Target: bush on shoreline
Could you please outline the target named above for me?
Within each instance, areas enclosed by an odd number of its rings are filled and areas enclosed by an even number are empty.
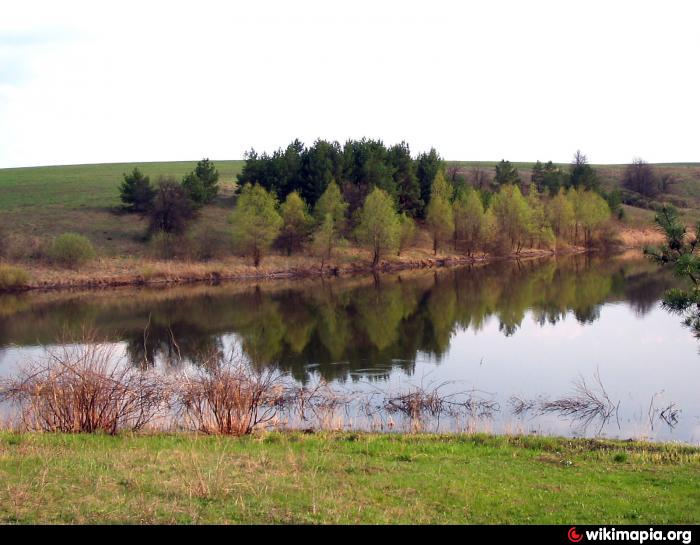
[[[92,244],[85,236],[74,233],[64,233],[56,238],[50,246],[47,253],[51,261],[62,266],[69,268],[75,268],[79,266],[84,265],[96,257],[96,253]]]

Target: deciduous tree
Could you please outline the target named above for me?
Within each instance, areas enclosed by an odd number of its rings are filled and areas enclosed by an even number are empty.
[[[291,255],[292,251],[300,248],[303,243],[307,238],[312,224],[312,219],[309,214],[307,205],[296,191],[290,193],[280,207],[280,213],[283,222],[280,237],[280,241],[286,250],[288,255]]]
[[[239,250],[253,258],[254,265],[258,267],[264,254],[279,234],[283,221],[278,212],[276,197],[257,184],[253,185],[246,184],[242,189],[234,210],[230,218],[234,243]]]
[[[390,196],[382,189],[375,187],[367,197],[359,213],[359,223],[355,234],[361,243],[369,246],[373,254],[372,267],[376,267],[379,263],[381,257],[384,253],[396,251],[399,246],[400,238],[400,220]]]

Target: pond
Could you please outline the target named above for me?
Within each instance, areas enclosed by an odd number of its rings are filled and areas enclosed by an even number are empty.
[[[700,397],[696,394],[700,376],[699,342],[678,318],[660,307],[663,291],[678,284],[678,279],[635,253],[611,257],[580,255],[554,259],[500,262],[472,267],[413,271],[369,277],[244,282],[163,288],[119,289],[104,291],[30,293],[0,296],[0,376],[10,376],[21,362],[41,355],[47,347],[77,343],[90,331],[111,342],[135,365],[152,365],[169,372],[200,363],[212,353],[236,349],[257,366],[276,366],[304,385],[324,380],[345,391],[402,393],[417,385],[450,394],[467,392],[475,406],[467,429],[488,432],[595,436],[700,442]]]

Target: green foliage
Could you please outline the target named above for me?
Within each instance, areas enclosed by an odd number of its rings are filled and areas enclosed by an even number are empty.
[[[283,222],[280,237],[280,242],[287,251],[287,255],[291,255],[292,251],[300,248],[308,236],[312,225],[312,219],[309,214],[307,205],[300,196],[297,191],[290,193],[280,207],[280,213]]]
[[[160,177],[153,204],[149,210],[149,233],[152,235],[160,231],[175,235],[180,235],[184,234],[189,224],[197,215],[195,208],[184,187],[176,182],[173,177]]]
[[[345,226],[346,217],[346,213],[348,206],[344,200],[337,184],[332,180],[328,185],[316,204],[314,209],[314,213],[317,223],[321,223],[325,221],[326,216],[330,215],[336,231],[342,232]]]
[[[546,207],[546,215],[555,237],[562,237],[568,234],[573,229],[575,220],[575,214],[573,205],[570,199],[568,199],[563,188],[560,188],[556,196],[550,199]]]
[[[680,221],[677,210],[671,206],[664,206],[655,217],[655,221],[666,237],[666,243],[659,248],[647,247],[644,251],[649,258],[661,265],[673,265],[676,275],[689,279],[692,283],[692,289],[686,290],[677,288],[667,291],[663,301],[664,307],[671,311],[685,314],[684,323],[693,330],[696,337],[700,337],[700,258],[697,254],[698,245],[700,241],[700,223],[696,224],[695,234],[689,238],[685,225]]]
[[[397,251],[400,242],[401,230],[401,223],[390,196],[382,189],[375,187],[367,197],[359,215],[359,223],[355,234],[361,243],[370,247],[373,253],[373,267],[378,266],[382,253]]]
[[[447,179],[443,171],[439,169],[432,183],[431,194],[431,198],[439,197],[448,202],[451,202],[454,194],[454,189],[451,183]]]
[[[487,227],[485,211],[483,204],[479,195],[475,190],[468,188],[467,190],[460,193],[453,204],[455,231],[455,240],[458,245],[462,245],[466,253],[471,256],[473,252],[482,247],[487,241]]]
[[[446,181],[440,171],[435,179],[433,186],[433,193],[427,208],[426,219],[426,224],[431,233],[433,240],[433,250],[436,255],[439,247],[453,236],[455,227],[454,216],[452,205],[446,195],[451,195],[451,189],[448,189]]]
[[[132,172],[128,174],[123,174],[124,179],[119,188],[121,200],[129,211],[133,212],[144,213],[150,208],[155,196],[155,189],[151,186],[149,177],[144,175],[138,168],[134,168]]]
[[[96,253],[91,242],[84,236],[74,233],[65,233],[55,238],[51,244],[47,252],[49,257],[54,263],[67,267],[74,268],[85,264],[92,260],[96,257]]]
[[[245,254],[252,256],[254,264],[258,268],[264,253],[278,236],[283,224],[283,220],[277,211],[277,202],[275,197],[258,184],[252,185],[246,184],[242,189],[234,210],[230,218],[234,243],[237,248]]]
[[[531,183],[534,184],[538,192],[544,191],[545,187],[544,180],[545,168],[541,161],[537,160],[532,169],[531,176]]]
[[[416,173],[420,187],[421,195],[421,199],[424,204],[421,216],[428,212],[426,208],[429,203],[431,196],[433,182],[440,171],[444,173],[445,163],[436,150],[433,147],[429,152],[418,155],[416,162]]]
[[[584,235],[584,243],[587,247],[591,242],[593,232],[609,219],[610,215],[610,210],[606,201],[597,193],[593,191],[578,191],[578,198],[574,200],[576,202],[575,211],[575,216],[579,225],[582,227]],[[573,189],[569,192],[576,192],[577,190]]]
[[[494,184],[499,187],[506,185],[516,184],[520,184],[520,177],[517,169],[510,161],[502,160],[495,166],[495,171]]]
[[[432,182],[438,171],[444,169],[444,162],[434,149],[413,159],[408,145],[404,142],[388,147],[382,141],[364,138],[360,140],[349,140],[341,147],[339,143],[318,140],[309,148],[298,140],[293,141],[285,150],[280,149],[271,154],[261,153],[251,150],[246,154],[246,163],[238,178],[239,184],[258,183],[281,199],[293,191],[298,191],[305,201],[314,207],[332,180],[339,182],[351,215],[361,206],[372,188],[380,187],[398,203],[399,209],[415,217],[423,214],[425,203],[429,198]],[[323,221],[325,212],[316,217],[319,223]]]
[[[399,209],[412,217],[417,217],[422,212],[424,205],[421,195],[421,188],[419,179],[417,173],[417,165],[411,156],[409,147],[407,143],[403,142],[389,148],[387,158],[393,169],[393,180],[396,190],[396,196]]]
[[[529,237],[531,229],[531,210],[526,200],[523,196],[518,185],[507,185],[502,187],[499,193],[493,197],[491,206],[497,223],[500,234],[505,237],[511,249],[519,253],[525,242]]]
[[[326,261],[332,257],[333,250],[341,236],[336,228],[336,224],[331,214],[327,213],[313,235],[312,242],[312,252],[321,258],[321,266],[322,270]]]
[[[5,264],[0,264],[0,290],[11,290],[18,289],[28,286],[30,279],[30,275],[23,269],[19,267]]]
[[[526,199],[529,209],[528,231],[530,242],[530,246],[537,247],[551,248],[555,241],[555,236],[547,218],[544,205],[541,200],[535,186],[531,185]]]
[[[219,188],[218,182],[219,178],[219,174],[214,165],[207,157],[198,162],[194,171],[187,175],[183,180],[182,184],[194,204],[199,205],[210,203],[215,199],[218,194]]]
[[[566,174],[558,167],[553,164],[552,161],[548,161],[544,167],[541,180],[542,186],[541,191],[547,191],[550,196],[557,194],[561,187],[566,186],[567,178]]]

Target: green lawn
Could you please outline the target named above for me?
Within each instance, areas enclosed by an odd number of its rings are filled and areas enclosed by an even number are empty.
[[[210,523],[495,523],[636,524],[696,523],[700,517],[700,450],[683,446],[541,438],[496,437],[481,435],[315,434],[275,433],[243,438],[204,437],[187,435],[119,436],[1,433],[0,442],[0,522],[43,523],[151,522]]]

